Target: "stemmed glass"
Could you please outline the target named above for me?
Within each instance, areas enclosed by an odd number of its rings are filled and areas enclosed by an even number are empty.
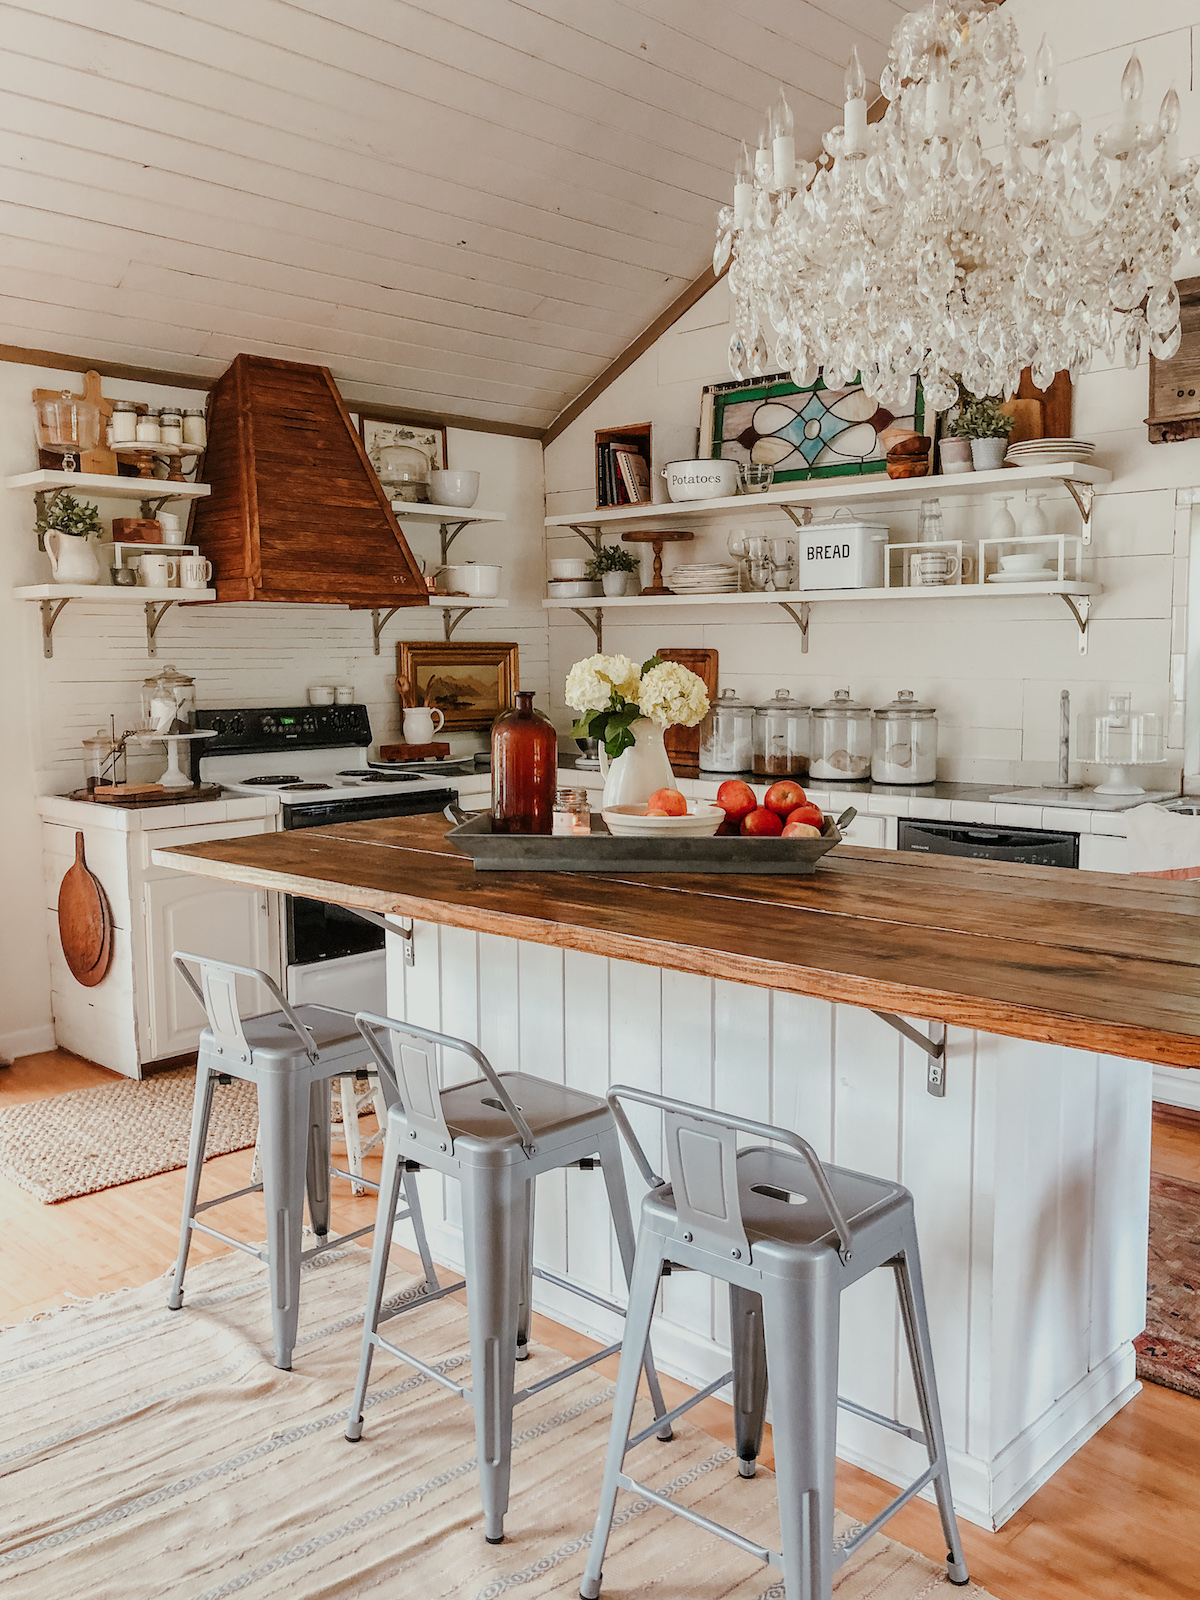
[[[738,572],[738,590],[744,590],[746,574],[744,565],[748,554],[746,529],[735,529],[728,534],[727,541],[727,550],[736,563]]]

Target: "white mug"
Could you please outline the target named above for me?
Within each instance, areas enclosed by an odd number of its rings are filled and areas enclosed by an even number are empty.
[[[211,578],[213,569],[210,561],[198,555],[184,555],[179,558],[179,584],[181,588],[204,588]]]
[[[340,706],[355,704],[355,694],[354,687],[346,685],[335,687],[335,703]]]
[[[944,585],[950,583],[961,571],[965,577],[972,566],[969,559],[960,561],[959,557],[946,551],[929,550],[912,553],[910,560],[910,584],[914,586]]]
[[[403,718],[403,734],[405,742],[411,744],[426,744],[432,741],[436,732],[440,731],[445,720],[442,712],[436,708],[410,708],[405,710]]]
[[[138,583],[144,587],[163,588],[179,585],[179,558],[155,552],[145,552],[140,557],[138,563]]]

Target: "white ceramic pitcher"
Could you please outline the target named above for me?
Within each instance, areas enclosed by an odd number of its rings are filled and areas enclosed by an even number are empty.
[[[51,564],[51,576],[56,583],[78,585],[94,585],[101,581],[102,571],[100,562],[92,542],[88,539],[65,533],[60,529],[50,528],[44,533],[44,545]]]

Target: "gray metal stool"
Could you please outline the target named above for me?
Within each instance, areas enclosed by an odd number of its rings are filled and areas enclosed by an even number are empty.
[[[947,1546],[947,1575],[957,1585],[969,1582],[952,1502],[922,1284],[912,1197],[903,1186],[822,1163],[809,1144],[789,1131],[618,1085],[607,1095],[616,1120],[650,1188],[643,1207],[599,1511],[580,1593],[584,1600],[597,1600],[618,1487],[624,1488],[682,1516],[783,1571],[786,1600],[829,1600],[834,1572],[922,1488],[933,1483]],[[763,1433],[768,1377],[774,1398],[773,1429],[782,1553],[775,1552],[658,1494],[625,1474],[624,1458],[651,1430],[629,1437],[642,1349],[648,1340],[658,1281],[665,1262],[706,1273],[730,1285],[733,1369],[666,1416],[670,1421],[718,1389],[733,1382],[735,1431],[741,1476],[753,1476]],[[921,1420],[919,1430],[837,1397],[840,1294],[868,1272],[885,1265],[894,1270]],[[917,1441],[928,1453],[928,1468],[847,1544],[834,1549],[834,1483],[838,1405]],[[618,1101],[624,1098],[662,1110],[670,1182],[655,1174]],[[789,1147],[737,1149],[738,1131]]]
[[[167,1304],[173,1311],[182,1307],[185,1270],[193,1231],[200,1231],[268,1263],[276,1366],[289,1371],[297,1332],[301,1262],[373,1230],[374,1223],[337,1238],[329,1239],[331,1169],[330,1150],[330,1079],[374,1065],[350,1014],[320,1005],[291,1006],[267,973],[178,951],[172,958],[183,979],[205,1009],[209,1023],[199,1039],[196,1084],[179,1254]],[[215,1081],[234,1077],[257,1084],[263,1181],[198,1204]],[[263,1251],[198,1221],[199,1213],[254,1192],[264,1192],[268,1245]],[[242,1019],[235,984],[239,976],[260,982],[278,1003],[278,1011]],[[416,1205],[409,1204],[429,1285],[437,1285]],[[311,1224],[319,1243],[305,1252],[301,1249],[306,1189]],[[188,968],[199,968],[199,982]]]
[[[471,1403],[474,1410],[481,1492],[488,1543],[501,1543],[509,1498],[513,1406],[621,1349],[619,1342],[515,1393],[514,1365],[528,1337],[533,1276],[624,1315],[622,1305],[532,1264],[531,1241],[535,1178],[546,1172],[599,1161],[627,1282],[634,1263],[634,1238],[616,1124],[605,1100],[522,1073],[497,1074],[483,1053],[468,1042],[408,1023],[359,1012],[357,1022],[374,1055],[389,1109],[360,1366],[346,1433],[351,1441],[362,1438],[363,1408],[375,1347],[384,1349]],[[393,1317],[459,1289],[467,1288],[472,1386],[469,1390],[379,1334],[391,1219],[404,1172],[411,1161],[460,1180],[466,1277],[387,1313]],[[473,1082],[441,1090],[437,1057],[449,1051],[468,1057],[483,1075]],[[646,1338],[633,1383],[644,1366],[657,1417],[666,1411]],[[668,1422],[651,1425],[664,1440],[672,1437]]]

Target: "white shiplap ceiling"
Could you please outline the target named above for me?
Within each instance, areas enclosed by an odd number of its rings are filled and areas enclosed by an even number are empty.
[[[213,378],[242,350],[328,364],[351,400],[543,428],[702,272],[711,255],[716,207],[727,200],[739,140],[755,143],[765,108],[786,83],[800,152],[816,153],[821,130],[839,121],[844,62],[856,42],[869,78],[880,72],[892,28],[908,6],[888,0],[358,0],[0,0],[0,343]]]

